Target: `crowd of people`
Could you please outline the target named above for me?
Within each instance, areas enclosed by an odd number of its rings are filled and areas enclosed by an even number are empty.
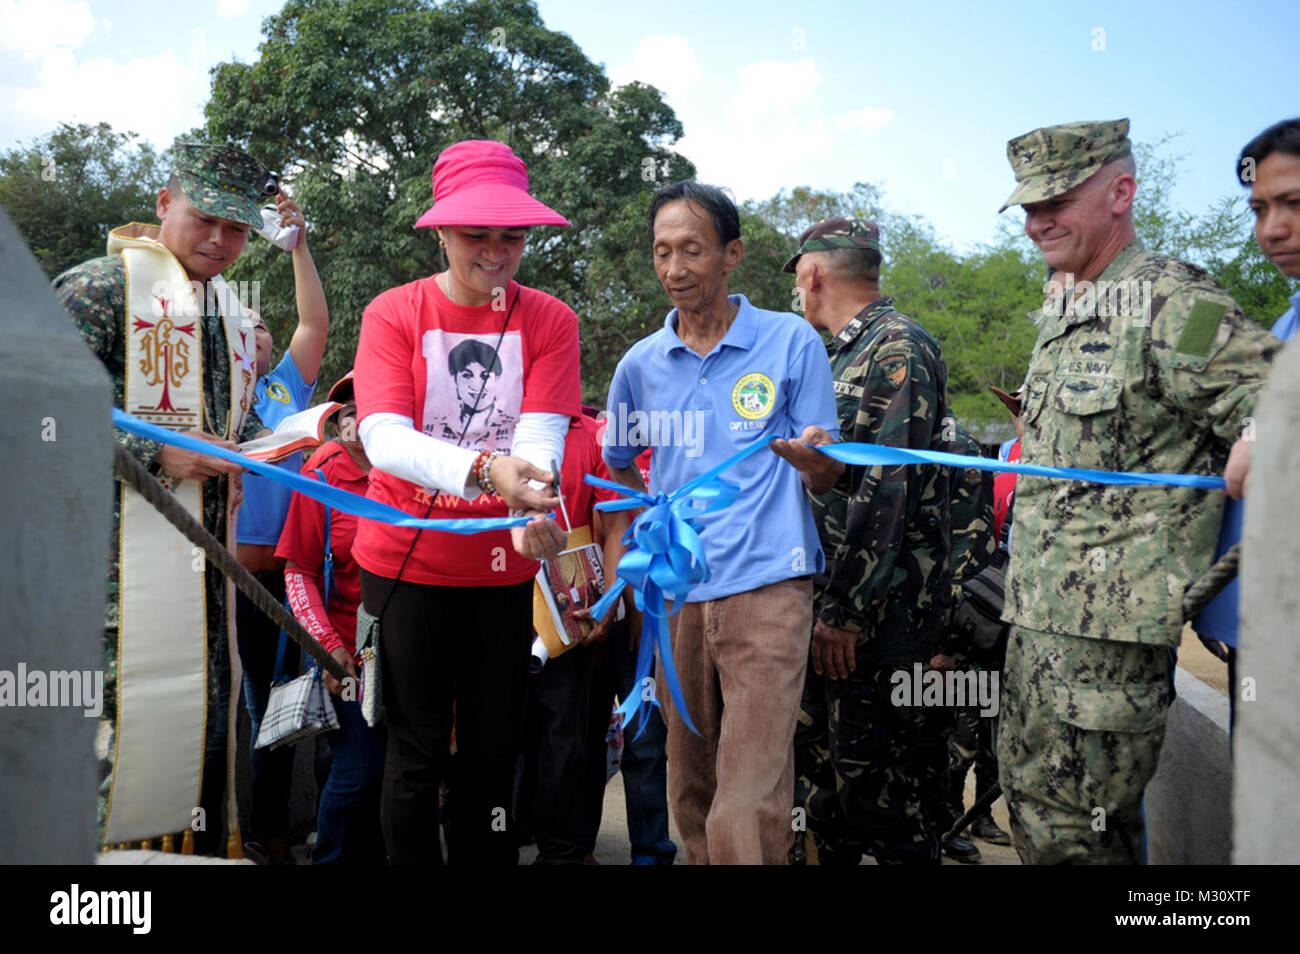
[[[328,391],[335,437],[280,466],[425,520],[524,517],[515,527],[462,536],[357,518],[212,456],[121,433],[118,437],[294,615],[349,676],[323,676],[337,715],[319,799],[313,862],[416,864],[487,864],[514,864],[530,839],[541,863],[590,863],[602,814],[613,701],[642,696],[656,706],[622,736],[632,862],[673,864],[669,806],[688,864],[929,863],[978,860],[977,840],[1014,845],[1023,863],[1142,863],[1142,795],[1159,758],[1183,624],[1182,595],[1239,534],[1240,513],[1218,492],[1178,487],[1124,487],[925,464],[847,465],[821,450],[841,441],[978,455],[984,450],[952,416],[948,398],[950,352],[882,288],[879,226],[849,215],[811,224],[788,260],[802,314],[761,310],[728,284],[745,251],[737,209],[723,189],[686,180],[656,190],[645,225],[654,269],[671,306],[662,326],[623,354],[607,391],[611,419],[693,417],[698,433],[609,426],[580,401],[578,318],[562,300],[514,281],[531,229],[569,223],[530,195],[526,164],[504,143],[474,140],[449,145],[432,167],[433,205],[415,224],[437,234],[442,265],[434,275],[380,293],[365,310],[352,369]],[[1038,128],[1008,142],[1014,193],[1050,275],[1023,386],[1002,398],[1017,430],[999,458],[1055,467],[1225,476],[1229,498],[1244,495],[1251,443],[1242,438],[1281,341],[1294,331],[1300,295],[1269,335],[1201,268],[1143,248],[1132,224],[1137,181],[1126,119]],[[126,226],[110,234],[109,254],[60,274],[54,290],[112,379],[116,407],[231,450],[312,404],[330,321],[301,211],[261,161],[229,145],[177,142],[172,177],[158,194],[158,226]],[[105,635],[107,695],[101,734],[101,843],[116,844],[132,783],[125,770],[146,684],[139,662],[163,642],[202,647],[190,662],[203,751],[194,757],[200,810],[238,830],[226,766],[235,652],[254,740],[273,684],[302,666],[292,641],[216,572],[151,557],[175,532],[121,485],[116,501]],[[584,482],[588,473],[651,494],[671,493],[759,442],[771,445],[727,468],[737,499],[696,515],[709,573],[671,608],[670,641],[681,700],[635,672],[644,609],[628,590],[603,618],[569,608],[587,634],[531,672],[540,562],[593,543],[612,581],[636,512],[595,509],[618,494]],[[1300,279],[1300,118],[1266,129],[1236,157],[1262,249],[1287,276]],[[262,223],[263,202],[300,233],[292,252],[299,324],[275,369],[267,324],[222,294],[221,276]],[[294,748],[253,749],[247,854],[271,864],[292,863],[288,811]],[[897,691],[922,672],[992,687],[992,701]],[[978,792],[1006,797],[1010,836],[982,803],[964,817],[963,790],[972,763]],[[220,850],[219,822],[182,833],[198,852]],[[358,678],[383,700],[373,720],[353,690]],[[191,287],[217,293],[181,301]]]

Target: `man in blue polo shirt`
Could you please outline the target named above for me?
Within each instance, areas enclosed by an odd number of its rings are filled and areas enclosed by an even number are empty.
[[[817,333],[797,315],[755,309],[743,295],[727,295],[727,277],[743,258],[738,212],[721,190],[689,181],[666,185],[655,194],[649,214],[656,274],[674,306],[661,330],[635,344],[621,359],[610,387],[604,457],[616,479],[633,488],[642,486],[634,459],[647,445],[655,447],[651,492],[672,491],[753,443],[773,438],[799,471],[766,450],[751,456],[723,476],[740,484],[740,497],[730,506],[699,517],[711,577],[691,592],[671,623],[672,649],[688,713],[702,735],[690,733],[668,698],[661,698],[668,723],[669,795],[689,863],[785,863],[793,840],[793,735],[806,668],[812,621],[811,575],[824,569],[824,559],[803,486],[825,491],[843,471],[843,466],[809,447],[832,442],[839,430],[826,350]]]
[[[1241,185],[1251,189],[1249,204],[1255,218],[1255,235],[1261,248],[1287,278],[1300,279],[1300,117],[1278,123],[1261,132],[1242,149],[1237,166],[1237,175]],[[1231,725],[1235,725],[1235,712],[1239,689],[1236,674],[1236,650],[1238,639],[1239,580],[1235,579],[1202,610],[1193,622],[1193,628],[1201,637],[1220,641],[1228,647]],[[1230,499],[1225,504],[1216,560],[1240,540],[1244,519],[1243,501]],[[1295,334],[1300,313],[1300,291],[1291,296],[1291,306],[1272,326],[1272,334],[1283,341],[1289,341]]]
[[[310,404],[327,339],[328,311],[322,286],[305,238],[306,222],[297,206],[281,191],[276,198],[283,227],[299,226],[299,238],[292,251],[298,321],[288,349],[277,366],[268,373],[274,340],[260,314],[252,313],[257,345],[256,409],[263,423],[272,430],[288,416],[306,409]],[[237,522],[237,556],[241,564],[283,602],[285,595],[283,563],[275,554],[293,491],[269,479],[248,473],[243,476],[244,496]],[[249,856],[277,863],[293,863],[287,838],[288,810],[294,747],[285,746],[275,750],[251,748],[252,776],[250,822],[254,840],[247,845]],[[237,596],[237,642],[243,668],[245,705],[251,721],[251,739],[255,741],[269,698],[279,640],[279,628],[240,591]],[[299,657],[296,643],[286,643],[285,672],[296,675]],[[301,452],[279,463],[282,468],[296,475],[302,467]]]

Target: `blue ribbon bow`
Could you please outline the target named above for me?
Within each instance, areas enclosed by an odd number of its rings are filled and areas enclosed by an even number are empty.
[[[644,730],[651,706],[659,706],[658,699],[645,693],[655,647],[659,647],[660,671],[683,722],[694,734],[701,735],[690,719],[675,669],[667,619],[679,610],[692,586],[709,580],[710,574],[697,518],[709,511],[729,506],[739,495],[739,484],[719,478],[721,473],[769,445],[770,440],[759,440],[686,484],[672,494],[651,495],[587,474],[586,483],[620,493],[628,499],[596,503],[596,510],[617,511],[648,507],[635,520],[622,540],[630,547],[617,566],[618,578],[590,611],[593,619],[602,621],[628,584],[633,587],[636,606],[645,614],[634,683],[637,689],[622,701],[617,711],[622,714],[624,728],[639,710],[638,737]],[[671,613],[666,607],[666,600],[674,602]]]

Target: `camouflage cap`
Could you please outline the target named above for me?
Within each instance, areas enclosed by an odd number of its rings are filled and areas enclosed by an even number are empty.
[[[880,250],[879,227],[874,223],[861,218],[840,216],[823,220],[812,225],[800,235],[798,247],[793,256],[784,264],[783,271],[789,273],[795,272],[795,265],[800,256],[807,252],[824,251],[841,248],[854,248]]]
[[[204,213],[257,228],[263,225],[260,209],[264,201],[279,190],[278,177],[256,158],[229,145],[199,143],[176,140],[173,145],[174,157],[172,172],[177,176],[188,200]]]
[[[1105,164],[1132,154],[1128,137],[1129,119],[1111,121],[1071,123],[1037,129],[1009,141],[1006,152],[1019,185],[998,211],[1015,205],[1042,201],[1062,194],[1087,180]]]

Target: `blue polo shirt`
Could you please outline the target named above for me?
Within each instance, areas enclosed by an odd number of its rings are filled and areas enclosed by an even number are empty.
[[[243,476],[243,500],[238,513],[236,540],[240,543],[274,545],[278,543],[287,515],[293,492],[288,487],[247,471]],[[273,429],[289,415],[308,409],[316,383],[306,384],[287,349],[280,363],[268,374],[258,380],[255,389],[255,410],[266,427]],[[303,463],[303,452],[297,452],[276,465],[289,472],[298,475]]]
[[[611,467],[628,467],[646,447],[653,447],[650,492],[671,492],[760,439],[798,437],[808,425],[819,425],[838,438],[838,419],[827,351],[817,332],[799,315],[755,309],[743,295],[731,295],[739,310],[727,334],[704,358],[683,344],[676,331],[677,309],[670,311],[661,330],[633,345],[618,364],[609,390],[604,458]],[[701,602],[752,590],[781,580],[824,572],[824,557],[799,472],[769,450],[756,453],[721,476],[740,484],[740,496],[730,506],[699,517],[711,578],[691,591],[686,601]]]

